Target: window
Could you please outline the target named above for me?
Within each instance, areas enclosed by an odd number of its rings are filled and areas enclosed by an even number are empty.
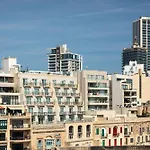
[[[111,146],[111,139],[109,139],[109,146]]]
[[[61,140],[60,139],[56,139],[56,147],[60,147],[61,145]]]
[[[131,132],[133,132],[133,127],[131,125]]]
[[[48,112],[51,113],[52,111],[52,107],[48,107]]]
[[[145,141],[148,142],[148,136],[145,136]]]
[[[7,129],[7,120],[0,120],[0,129]]]
[[[130,143],[133,143],[134,139],[132,138],[130,138]]]
[[[105,146],[105,140],[102,140],[102,146]]]
[[[41,97],[37,97],[37,103],[40,104],[42,103],[42,101]]]
[[[137,137],[137,142],[140,142],[140,136]]]
[[[96,128],[96,135],[99,135],[99,128]]]
[[[28,107],[28,111],[29,113],[33,113],[33,107]]]
[[[28,83],[27,78],[23,78],[23,85],[27,85]]]
[[[24,93],[26,94],[30,94],[30,89],[28,88],[24,88]]]
[[[54,139],[47,139],[45,140],[46,146],[45,144],[46,149],[52,149],[50,148],[54,147]]]
[[[39,107],[38,110],[38,112],[43,113],[43,107]]]
[[[109,134],[111,134],[111,128],[109,128]]]
[[[37,149],[42,148],[43,144],[41,139],[38,139],[37,142]]]
[[[122,133],[122,127],[120,127],[120,133]]]
[[[50,97],[46,97],[46,102],[49,103],[50,103]]]
[[[37,96],[40,92],[39,88],[34,88],[34,92]]]
[[[42,79],[42,85],[44,85],[45,87],[46,83],[46,79]]]
[[[32,79],[34,85],[37,85],[37,79]]]
[[[26,97],[27,104],[31,104],[31,97]]]
[[[120,146],[122,146],[122,138],[120,138]]]

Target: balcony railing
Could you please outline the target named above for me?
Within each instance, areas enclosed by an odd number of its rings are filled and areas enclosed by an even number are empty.
[[[30,128],[30,125],[28,124],[24,125],[12,125],[12,129],[19,128]]]
[[[91,136],[91,132],[89,131],[87,131],[86,136],[86,137],[90,137]]]
[[[69,139],[73,139],[73,133],[69,133]]]
[[[10,140],[30,140],[32,138],[29,136],[25,137],[10,137]]]
[[[82,132],[78,132],[78,138],[82,138]]]

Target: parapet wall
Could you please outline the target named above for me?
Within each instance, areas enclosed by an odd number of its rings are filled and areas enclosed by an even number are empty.
[[[150,150],[150,146],[118,146],[116,147],[72,147],[64,148],[60,148],[60,150]]]

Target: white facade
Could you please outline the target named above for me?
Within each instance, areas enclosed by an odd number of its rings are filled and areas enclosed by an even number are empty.
[[[133,81],[132,76],[122,75],[118,74],[114,74],[112,75],[111,76],[111,95],[112,103],[111,101],[112,109],[114,109],[115,111],[116,108],[121,107],[129,108],[138,106],[140,103],[137,99],[137,90],[135,89],[133,89]]]
[[[1,63],[3,72],[8,73],[9,73],[12,68],[19,70],[20,69],[20,65],[18,64],[17,63],[17,59],[12,57],[7,57],[9,58],[3,58]]]
[[[18,84],[20,88],[21,99],[23,100],[23,104],[27,107],[28,112],[32,113],[32,122],[36,124],[44,124],[52,122],[62,121],[69,120],[81,120],[83,116],[84,109],[83,108],[83,104],[82,100],[81,100],[76,77],[70,76],[61,75],[57,75],[46,73],[33,73],[27,72],[23,73],[21,71],[18,75],[18,79],[19,83]]]
[[[70,74],[70,73],[78,70],[82,70],[82,63],[83,59],[81,55],[73,53],[69,51],[66,44],[64,44],[66,45],[58,46],[55,48],[50,49],[50,53],[48,53],[48,71],[51,72],[58,72],[64,74]]]
[[[135,61],[131,61],[130,60],[129,65],[124,66],[123,74],[125,75],[129,75],[130,76],[138,73],[140,69],[142,72],[143,74],[144,72],[144,64],[137,64],[137,62]]]

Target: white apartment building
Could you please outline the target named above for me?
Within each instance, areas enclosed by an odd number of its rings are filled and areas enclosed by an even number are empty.
[[[88,70],[84,70],[82,71],[77,73],[78,81],[78,82],[80,85],[80,91],[82,95],[81,97],[84,102],[84,105],[85,111],[90,110],[102,110],[109,109],[109,82],[107,74],[108,73],[104,71]]]
[[[78,70],[82,70],[82,59],[83,59],[81,55],[70,52],[69,49],[68,49],[66,44],[65,44],[61,46],[57,46],[56,48],[52,48],[50,49],[50,53],[47,54],[48,58],[48,71],[51,72],[56,72],[64,74],[70,74],[70,73]]]
[[[140,103],[140,102],[137,98],[137,90],[135,89],[133,89],[133,81],[132,76],[123,75],[119,74],[114,74],[112,75],[111,76],[110,82],[111,86],[111,90],[110,88],[111,95],[110,100],[111,98],[111,106],[113,110],[114,108],[114,110],[119,107],[122,107],[129,108],[138,106]]]

